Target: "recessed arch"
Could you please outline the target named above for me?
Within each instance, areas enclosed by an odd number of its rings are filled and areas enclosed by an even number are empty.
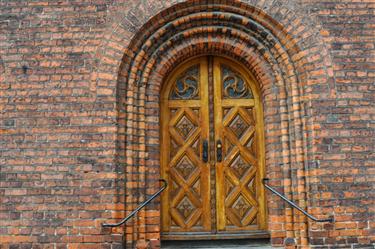
[[[227,56],[244,64],[259,82],[263,101],[266,136],[267,174],[276,178],[275,183],[282,185],[285,193],[290,197],[298,196],[300,206],[306,206],[306,186],[305,177],[298,177],[305,174],[305,169],[313,150],[313,146],[303,130],[314,121],[308,116],[310,106],[308,97],[310,73],[303,66],[314,64],[326,70],[324,59],[318,50],[301,46],[290,28],[286,28],[259,8],[239,1],[194,1],[194,3],[185,2],[176,4],[157,14],[142,26],[126,47],[118,75],[118,79],[119,137],[124,137],[125,143],[119,147],[121,158],[126,158],[126,179],[130,182],[138,182],[155,179],[158,172],[157,168],[159,157],[158,146],[159,118],[159,93],[164,80],[175,66],[190,57],[208,53],[216,55]],[[297,213],[290,215],[286,212],[281,223],[283,227],[297,227],[282,233],[277,233],[276,239],[288,237],[296,238],[299,244],[307,245],[307,221]],[[128,240],[147,239],[150,233],[142,229],[147,219],[147,212],[143,212],[137,222],[128,227]],[[127,187],[127,204],[141,201],[145,196],[139,193],[139,185]],[[270,205],[270,216],[280,216],[277,205]],[[144,173],[151,165],[153,176]],[[319,42],[313,45],[325,51]],[[308,55],[312,50],[315,54],[313,60]],[[277,203],[277,200],[270,199],[270,203]],[[289,11],[284,18],[290,18]]]

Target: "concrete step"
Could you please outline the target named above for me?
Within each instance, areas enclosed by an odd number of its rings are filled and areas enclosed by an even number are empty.
[[[207,240],[185,241],[162,241],[161,248],[164,249],[222,249],[270,249],[274,248],[270,244],[269,239],[234,239],[232,240]]]

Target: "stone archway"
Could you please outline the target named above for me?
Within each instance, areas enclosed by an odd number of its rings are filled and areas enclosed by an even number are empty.
[[[310,108],[309,95],[313,81],[312,76],[315,72],[309,65],[314,64],[319,65],[325,63],[321,51],[325,51],[321,44],[312,42],[317,49],[303,48],[292,34],[299,30],[308,33],[301,23],[289,23],[290,27],[286,28],[261,9],[238,1],[194,1],[174,5],[151,18],[137,33],[126,48],[118,77],[119,139],[125,139],[125,144],[118,149],[126,154],[120,158],[126,165],[126,203],[136,204],[144,200],[146,194],[156,189],[155,183],[159,175],[159,94],[163,80],[176,65],[190,57],[208,53],[215,55],[224,55],[239,61],[249,69],[259,82],[262,96],[265,120],[266,142],[266,162],[267,174],[272,180],[272,184],[280,186],[288,197],[297,200],[302,207],[307,207],[306,186],[313,176],[305,168],[313,159],[314,147],[310,138],[313,120],[309,115]],[[283,243],[283,238],[294,238],[299,245],[308,246],[308,224],[304,217],[283,206],[280,201],[269,195],[269,226],[273,243],[278,244]],[[127,242],[157,239],[160,226],[159,219],[159,206],[156,204],[145,211],[141,212],[137,220],[126,228]],[[291,16],[282,5],[275,7],[280,15],[287,20]],[[107,73],[98,71],[98,81]],[[129,212],[134,205],[126,205]],[[99,70],[109,70],[102,66]],[[320,71],[320,76],[328,73]],[[318,84],[325,80],[324,76]],[[310,192],[315,188],[311,185]]]

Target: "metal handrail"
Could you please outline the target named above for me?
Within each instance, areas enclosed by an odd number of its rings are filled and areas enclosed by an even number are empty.
[[[302,212],[303,214],[314,221],[319,222],[334,222],[334,218],[332,217],[324,219],[319,219],[315,217],[308,213],[300,207],[298,206],[293,202],[288,199],[276,190],[267,184],[267,183],[269,180],[268,178],[264,178],[262,181],[265,187],[273,193],[277,195],[291,206]]]
[[[164,186],[155,193],[147,200],[140,205],[126,217],[124,219],[117,223],[112,224],[104,223],[103,222],[102,227],[116,227],[121,225],[125,223],[131,218],[136,215],[139,211],[154,199],[162,192],[166,189],[167,185],[168,185],[166,180],[164,179],[159,179],[160,182],[163,182]]]

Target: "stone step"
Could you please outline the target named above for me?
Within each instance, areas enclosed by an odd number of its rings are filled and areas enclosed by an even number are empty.
[[[161,247],[163,249],[214,249],[212,248],[221,249],[270,249],[274,248],[270,245],[269,239],[254,240],[254,239],[249,240],[245,239],[234,239],[232,240],[208,240],[186,241],[163,241]]]

